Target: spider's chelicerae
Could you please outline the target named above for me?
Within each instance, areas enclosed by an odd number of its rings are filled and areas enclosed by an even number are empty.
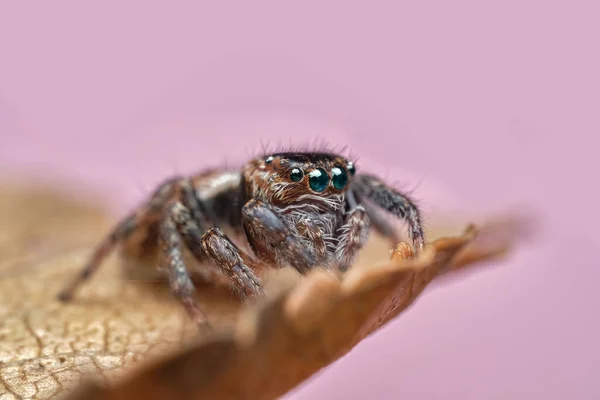
[[[377,213],[379,208],[407,222],[415,251],[420,252],[424,245],[424,235],[418,208],[409,198],[374,176],[356,173],[354,162],[339,155],[323,152],[282,152],[252,159],[239,171],[212,169],[187,177],[175,177],[161,184],[147,202],[121,221],[99,245],[83,269],[58,297],[65,302],[71,299],[76,289],[87,280],[114,247],[142,229],[146,232],[145,244],[158,245],[162,254],[160,267],[166,269],[170,287],[193,320],[200,325],[210,326],[193,295],[195,288],[182,253],[185,246],[193,256],[215,276],[214,272],[220,271],[240,298],[245,299],[261,294],[264,288],[258,273],[266,267],[291,266],[303,274],[316,267],[335,268],[344,271],[350,267],[357,253],[365,245],[371,227],[393,241],[398,242],[394,225]],[[249,246],[247,251],[234,243],[241,238]]]

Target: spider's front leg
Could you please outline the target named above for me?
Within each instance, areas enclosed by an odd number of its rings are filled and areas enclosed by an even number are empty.
[[[389,240],[394,249],[401,240],[401,238],[397,231],[397,228],[386,218],[378,212],[375,207],[366,201],[362,201],[362,199],[358,198],[358,202],[364,209],[369,219],[370,225],[372,226],[373,230],[377,232],[385,238]]]
[[[245,204],[242,210],[242,222],[249,243],[256,255],[264,261],[273,264],[287,263],[303,274],[309,271],[317,265],[320,260],[314,249],[305,246],[299,237],[294,233],[276,210],[262,200],[252,199]]]
[[[368,175],[357,175],[352,185],[359,195],[366,197],[378,206],[390,213],[405,220],[409,226],[409,234],[413,242],[415,253],[422,251],[424,246],[425,239],[419,209],[411,199],[406,195],[399,192],[386,184],[376,177]]]
[[[249,264],[256,269],[258,266],[251,257],[241,251],[225,234],[220,228],[214,226],[205,231],[197,221],[198,214],[193,211],[199,208],[187,206],[180,202],[176,202],[169,207],[169,213],[187,247],[200,263],[207,259],[227,276],[231,283],[231,287],[241,299],[258,295],[264,291],[260,280],[255,274]]]
[[[261,281],[247,265],[251,259],[237,248],[218,227],[213,227],[205,231],[199,224],[209,222],[210,218],[204,214],[202,204],[196,202],[191,194],[191,186],[186,182],[182,182],[181,187],[182,191],[179,200],[173,200],[167,204],[164,218],[160,226],[160,238],[161,249],[164,255],[170,286],[173,293],[183,304],[189,316],[201,327],[211,327],[194,296],[195,288],[183,259],[182,248],[184,243],[198,261],[209,260],[225,274],[232,283],[232,287],[242,299],[262,293],[263,289]]]

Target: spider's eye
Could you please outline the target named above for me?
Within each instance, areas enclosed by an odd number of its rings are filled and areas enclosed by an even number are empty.
[[[266,164],[270,164],[273,161],[274,157],[272,156],[270,156],[265,159]]]
[[[318,168],[308,173],[309,179],[309,185],[312,190],[316,192],[320,192],[324,191],[327,187],[329,183],[329,177],[324,169]]]
[[[352,162],[348,162],[347,167],[348,171],[352,176],[355,175],[355,171],[356,172],[354,164]]]
[[[345,169],[341,168],[343,167],[335,166],[337,167],[332,168],[331,172],[332,174],[332,182],[334,187],[340,190],[344,188],[346,185],[348,181],[348,176]]]
[[[302,171],[303,170],[297,169],[299,168],[294,168],[290,173],[290,178],[293,182],[297,182],[301,181],[304,175]]]

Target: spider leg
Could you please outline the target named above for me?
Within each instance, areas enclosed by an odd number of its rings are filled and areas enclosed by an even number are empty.
[[[171,289],[174,295],[180,300],[188,314],[197,325],[211,328],[199,305],[193,296],[195,289],[194,285],[187,271],[183,258],[181,249],[182,241],[175,221],[173,209],[180,203],[174,203],[169,209],[161,223],[160,227],[159,240],[165,259]]]
[[[315,253],[315,249],[304,245],[300,238],[294,234],[275,209],[261,200],[253,199],[245,204],[242,210],[242,222],[248,240],[254,252],[264,261],[272,264],[287,263],[304,275],[320,261]]]
[[[118,243],[125,239],[140,226],[145,219],[159,214],[166,200],[172,193],[176,182],[180,178],[176,177],[166,181],[162,184],[158,188],[151,197],[149,202],[142,206],[118,223],[113,229],[100,243],[95,249],[88,261],[75,277],[69,282],[57,296],[60,301],[67,302],[72,299],[77,289],[95,273],[106,258],[114,249]]]
[[[401,240],[396,228],[387,219],[382,216],[374,206],[365,201],[364,202],[360,201],[361,206],[363,207],[367,215],[374,230],[386,238],[389,239],[392,245],[393,246],[397,245]]]
[[[409,233],[412,240],[415,252],[419,252],[423,249],[425,240],[419,209],[410,198],[387,185],[379,179],[373,176],[367,175],[357,175],[354,180],[353,187],[359,194],[373,201],[376,205],[398,217],[404,219],[409,225]]]
[[[232,287],[239,297],[243,299],[248,297],[255,296],[263,292],[262,282],[247,264],[253,264],[251,258],[236,247],[220,228],[214,226],[205,231],[199,224],[188,207],[180,202],[175,202],[169,208],[168,212],[171,216],[179,234],[192,254],[199,260],[208,260],[222,271],[231,281]]]

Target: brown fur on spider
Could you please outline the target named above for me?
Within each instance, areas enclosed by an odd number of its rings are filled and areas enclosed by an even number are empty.
[[[252,159],[240,171],[222,170],[207,170],[192,176],[171,178],[160,185],[147,202],[121,221],[98,246],[87,264],[59,295],[61,301],[70,301],[79,286],[89,278],[116,245],[126,240],[141,229],[145,229],[151,246],[159,245],[164,265],[157,266],[166,270],[171,289],[194,321],[203,328],[211,327],[193,296],[195,287],[184,261],[183,246],[214,276],[220,271],[228,280],[231,287],[242,300],[263,294],[263,284],[257,272],[266,267],[280,268],[287,265],[304,274],[317,266],[345,271],[351,266],[359,250],[366,244],[370,229],[374,229],[395,243],[399,242],[392,224],[376,212],[378,207],[407,222],[415,253],[421,251],[424,245],[424,234],[418,207],[409,198],[374,176],[356,173],[354,162],[339,155],[326,152],[280,152]],[[234,239],[243,239],[251,251],[244,250],[235,244]]]

